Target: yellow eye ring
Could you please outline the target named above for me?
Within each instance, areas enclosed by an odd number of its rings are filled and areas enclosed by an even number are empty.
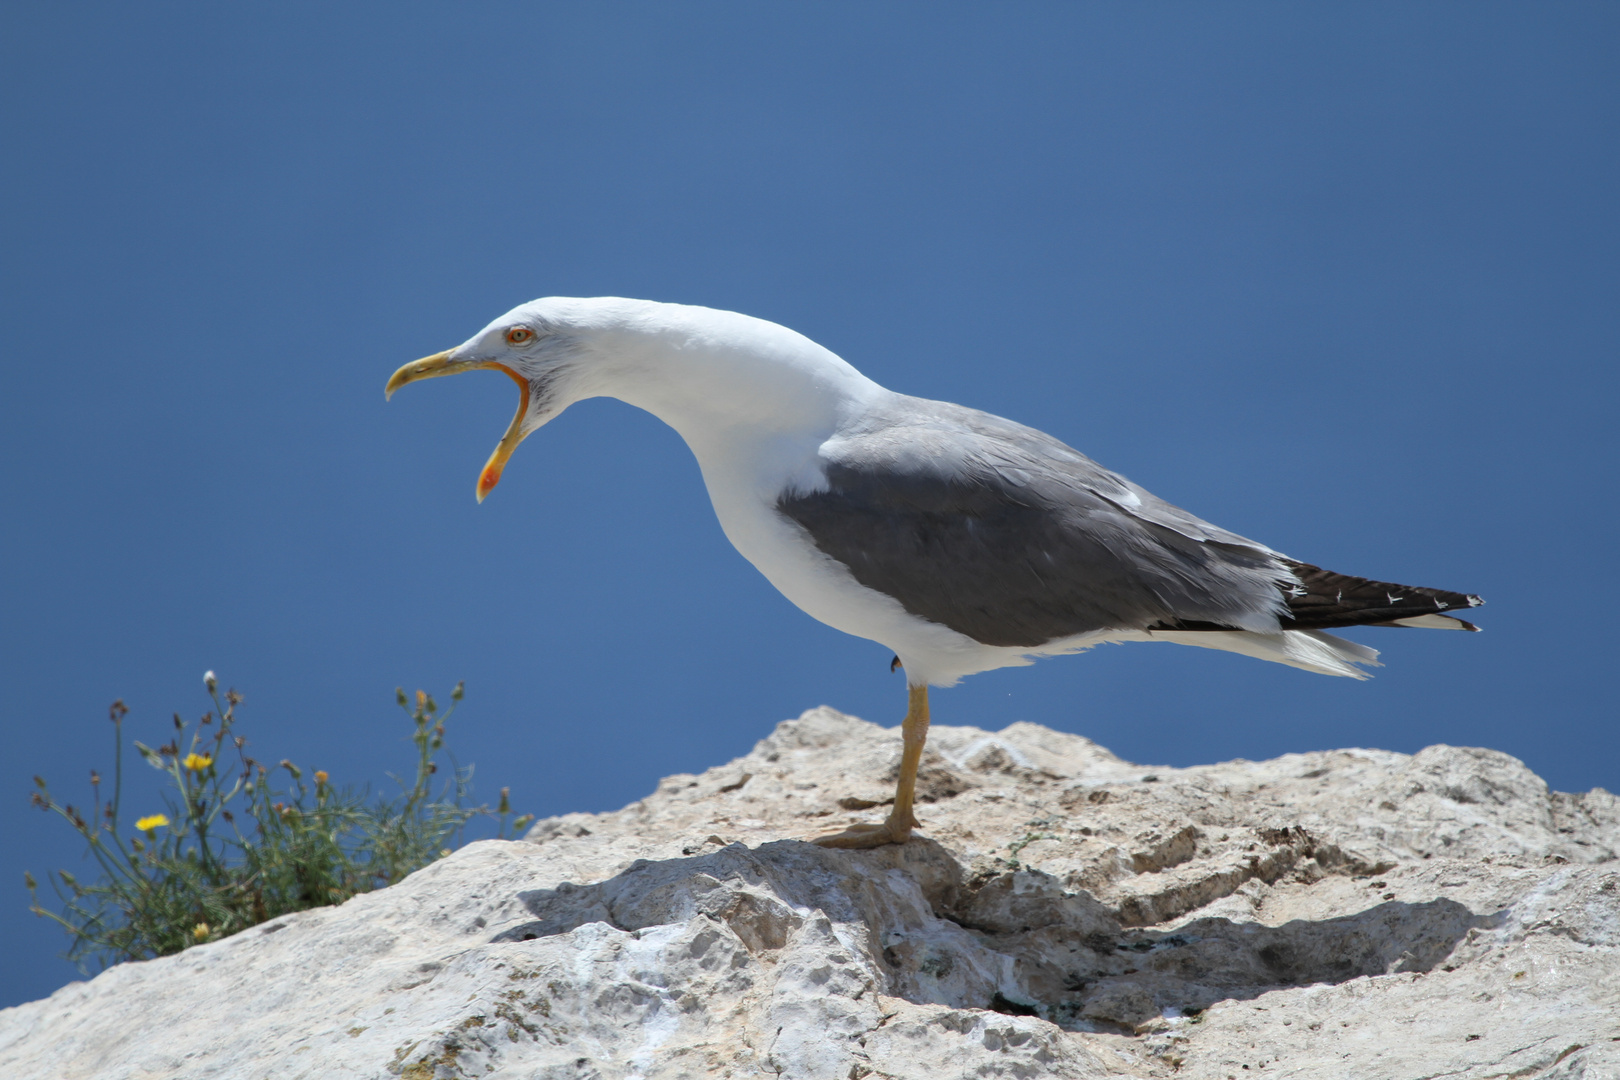
[[[505,335],[505,339],[509,345],[519,346],[529,343],[535,336],[533,331],[526,327],[518,326],[509,329]]]

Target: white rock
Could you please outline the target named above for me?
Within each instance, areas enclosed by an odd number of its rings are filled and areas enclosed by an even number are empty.
[[[1414,756],[1354,749],[1183,769],[1133,766],[1084,739],[1021,723],[1000,732],[936,727],[921,777],[923,839],[870,853],[820,850],[801,838],[881,815],[898,751],[898,733],[822,708],[781,725],[748,756],[702,774],[667,777],[650,797],[610,815],[572,814],[538,823],[525,842],[477,842],[384,891],[277,921],[169,958],[120,966],[0,1015],[0,1076],[27,1078],[692,1077],[1254,1077],[1620,1077],[1620,802],[1606,792],[1556,794],[1517,760],[1489,750],[1433,746]]]

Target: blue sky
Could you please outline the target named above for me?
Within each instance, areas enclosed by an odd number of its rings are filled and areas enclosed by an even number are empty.
[[[817,625],[782,598],[723,540],[688,452],[658,420],[615,402],[584,402],[525,443],[484,506],[472,487],[515,402],[498,374],[413,385],[385,406],[382,383],[400,363],[460,342],[506,308],[537,296],[617,294],[742,310],[804,331],[892,389],[979,406],[1046,430],[1198,515],[1336,571],[1483,593],[1482,635],[1362,630],[1388,663],[1365,684],[1204,651],[1130,645],[979,676],[934,697],[935,721],[997,728],[1022,719],[1084,734],[1134,761],[1176,765],[1344,746],[1485,745],[1520,756],[1559,789],[1620,788],[1609,599],[1616,590],[1617,393],[1620,14],[1608,4],[593,4],[9,5],[0,16],[0,301],[9,371],[0,399],[0,643],[8,744],[0,772],[0,1005],[38,997],[73,977],[59,934],[27,913],[21,871],[80,866],[73,835],[26,804],[34,772],[74,799],[112,762],[107,703],[127,700],[131,736],[159,741],[170,713],[201,714],[205,668],[246,694],[241,730],[258,750],[375,786],[410,763],[393,687],[469,688],[450,739],[487,799],[509,784],[518,808],[543,814],[620,807],[674,771],[696,771],[744,752],[776,722],[822,702],[891,725],[905,705],[886,650]]]

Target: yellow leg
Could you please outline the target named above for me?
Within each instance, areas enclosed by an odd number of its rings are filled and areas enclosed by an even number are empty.
[[[929,714],[927,686],[909,686],[909,708],[902,726],[903,750],[893,809],[886,820],[880,824],[852,826],[839,833],[818,837],[813,841],[822,846],[841,848],[872,848],[891,843],[904,843],[909,837],[912,828],[919,826],[913,812],[917,774],[929,727]]]

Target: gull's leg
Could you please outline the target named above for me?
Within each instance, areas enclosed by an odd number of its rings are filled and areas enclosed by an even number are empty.
[[[894,806],[886,825],[896,833],[896,842],[903,842],[909,835],[910,829],[920,826],[913,813],[916,779],[930,723],[927,684],[908,687],[909,694],[908,711],[902,726],[903,750]]]
[[[854,825],[841,832],[816,838],[813,842],[822,846],[842,848],[872,848],[891,843],[904,843],[909,837],[912,828],[920,826],[913,813],[917,774],[929,726],[929,714],[927,686],[909,686],[909,708],[902,726],[903,748],[899,775],[893,807],[887,819],[881,824]]]

